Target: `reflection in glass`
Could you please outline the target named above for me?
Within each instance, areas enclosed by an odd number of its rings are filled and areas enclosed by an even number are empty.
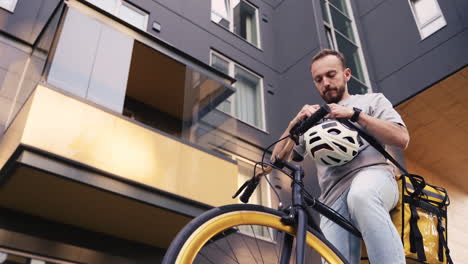
[[[230,25],[229,14],[229,0],[212,0],[211,3],[212,4],[211,11],[211,20],[229,29]]]
[[[236,89],[236,116],[240,119],[248,123],[261,128],[261,116],[259,95],[260,85],[260,78],[241,68],[237,66],[235,68],[235,78],[237,81],[234,85]]]
[[[102,9],[110,13],[114,13],[117,5],[117,1],[119,0],[86,0],[91,3],[92,3]]]
[[[257,13],[255,8],[249,4],[244,1],[234,0],[233,9],[233,14],[234,32],[245,39],[249,42],[257,46],[258,46],[257,27]]]
[[[138,9],[138,8],[132,6],[128,3],[124,2],[122,2],[122,6],[120,8],[119,13],[119,17],[121,18],[130,24],[135,26],[146,31],[147,25],[148,14],[143,11]]]
[[[212,67],[226,74],[227,75],[229,75],[229,62],[214,54],[212,54]],[[232,115],[233,113],[232,104],[232,100],[233,96],[231,96],[224,100],[218,107],[218,109],[222,111]]]
[[[325,22],[330,23],[330,20],[328,16],[328,12],[326,11],[326,7],[325,0],[320,0],[321,9],[322,13],[322,16]]]
[[[249,162],[244,161],[241,159],[236,159],[238,164],[239,176],[238,181],[239,187],[252,177],[253,173],[254,164]],[[263,185],[266,181],[262,181],[250,198],[249,201],[250,204],[254,204],[266,206],[269,206],[266,188]],[[260,226],[252,225],[254,226],[239,226],[239,229],[242,233],[252,235],[259,236],[267,240],[271,240],[272,238],[269,233],[267,228]]]
[[[229,75],[229,62],[214,54],[212,54],[212,67],[228,75]]]
[[[5,80],[10,79],[15,81],[5,81],[0,84],[0,137],[4,131],[13,120],[34,90],[36,86],[41,80],[51,48],[55,33],[57,29],[60,18],[63,3],[58,2],[54,9],[54,11],[50,16],[52,17],[49,23],[44,25],[43,33],[35,40],[36,46],[32,46],[32,51],[21,51],[24,49],[19,49],[14,45],[5,44],[1,46],[2,52],[6,52],[10,53],[11,61],[5,60],[2,63],[8,63],[4,69],[0,69],[0,79],[4,75]],[[24,77],[20,82],[21,77],[18,72],[25,72]],[[9,94],[15,95],[12,98]],[[14,73],[11,69],[15,69]]]
[[[413,7],[417,17],[419,25],[424,25],[428,23],[441,16],[441,13],[438,7],[438,3],[436,1],[438,0],[412,0]]]
[[[325,32],[327,40],[328,45],[329,45],[328,47],[332,49],[336,49],[335,44],[334,44],[331,31],[329,27],[325,26]]]
[[[344,35],[354,42],[355,41],[352,26],[351,20],[338,11],[333,7],[330,7],[330,10],[333,21],[333,26]]]
[[[352,75],[359,79],[359,80],[364,81],[364,77],[360,60],[358,52],[358,47],[356,46],[345,38],[340,35],[339,33],[335,32],[338,48],[344,55],[348,66],[351,70],[352,71]]]
[[[363,94],[367,93],[368,87],[363,84],[357,80],[353,75],[350,80],[348,82],[348,90],[350,94]]]
[[[345,14],[349,16],[349,14],[347,8],[346,0],[329,0],[329,1],[332,5],[336,7]]]

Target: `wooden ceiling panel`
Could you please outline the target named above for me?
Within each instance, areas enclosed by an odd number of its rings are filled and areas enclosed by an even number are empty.
[[[407,101],[397,107],[398,112],[401,114],[409,130],[411,139],[408,147],[405,151],[406,158],[432,172],[453,182],[468,192],[468,177],[466,176],[468,169],[468,67],[465,68],[438,83],[421,93]]]

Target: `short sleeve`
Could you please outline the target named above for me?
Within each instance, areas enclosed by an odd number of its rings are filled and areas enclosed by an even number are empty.
[[[398,112],[393,108],[393,106],[389,100],[381,93],[375,93],[376,96],[371,105],[371,108],[370,115],[376,118],[388,121],[393,122],[406,127],[406,126]]]

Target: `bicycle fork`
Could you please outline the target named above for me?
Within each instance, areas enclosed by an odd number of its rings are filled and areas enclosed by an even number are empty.
[[[293,171],[294,180],[292,184],[293,199],[292,203],[292,207],[288,215],[281,219],[284,224],[296,226],[297,231],[296,236],[296,263],[300,264],[304,263],[306,237],[307,215],[304,209],[304,204],[302,194],[302,187],[304,172],[302,168],[293,164],[285,163],[284,165],[288,168]],[[283,246],[280,263],[283,264],[289,264],[294,240],[293,235],[285,234],[283,241]]]

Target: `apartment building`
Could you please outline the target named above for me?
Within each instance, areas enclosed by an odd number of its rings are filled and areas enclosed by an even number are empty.
[[[464,244],[468,183],[464,176],[468,158],[465,138],[468,134],[468,51],[468,3],[464,0],[445,1],[435,0],[306,0],[42,0],[0,0],[0,260],[12,263],[159,263],[168,245],[179,229],[192,218],[215,206],[239,202],[230,198],[241,183],[251,175],[254,163],[260,160],[264,149],[277,139],[291,119],[304,104],[322,102],[313,85],[309,70],[311,57],[323,47],[342,50],[353,73],[349,85],[351,93],[381,92],[387,96],[403,117],[410,131],[411,142],[403,157],[409,170],[422,175],[435,184],[446,186],[453,201],[449,211],[449,243],[455,261],[468,257]],[[275,193],[285,200],[291,186],[289,180],[273,173],[270,177],[273,188],[264,183],[251,202],[275,207],[279,201]],[[319,194],[312,163],[306,160],[307,184],[310,191]]]

